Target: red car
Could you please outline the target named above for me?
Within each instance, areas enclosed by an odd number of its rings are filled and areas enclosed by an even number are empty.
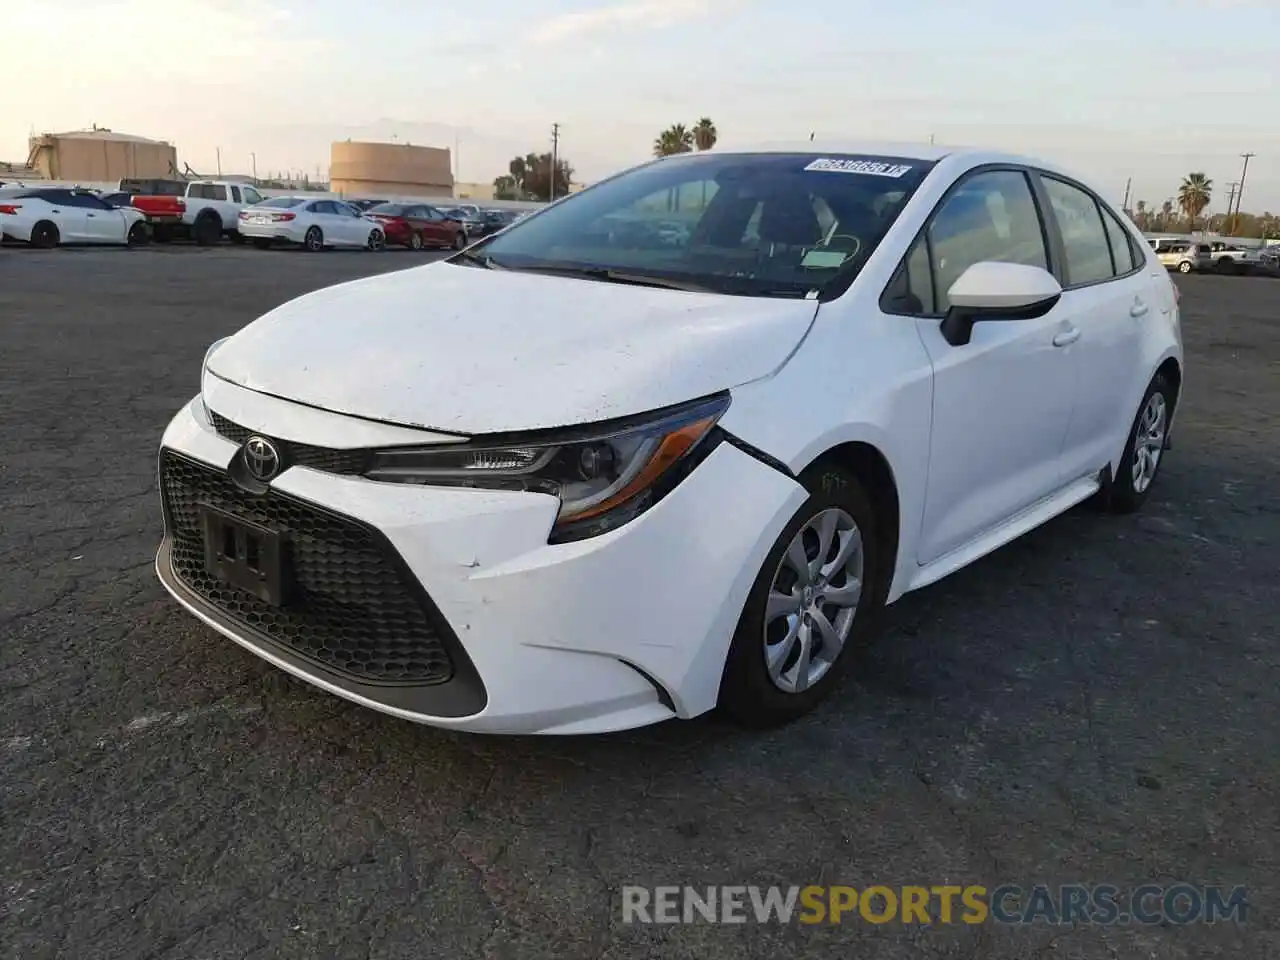
[[[384,203],[371,207],[364,215],[382,222],[388,243],[409,247],[416,250],[431,247],[446,247],[460,249],[467,245],[467,237],[462,222],[447,216],[434,207],[422,204]]]

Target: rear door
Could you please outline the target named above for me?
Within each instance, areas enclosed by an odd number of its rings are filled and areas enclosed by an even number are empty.
[[[455,229],[452,222],[447,220],[442,212],[433,207],[424,207],[428,230],[429,242],[440,245],[452,245]]]
[[[1072,348],[1077,354],[1081,378],[1075,406],[1063,448],[1063,464],[1069,481],[1097,473],[1120,453],[1131,420],[1127,407],[1140,366],[1143,325],[1159,321],[1162,305],[1152,293],[1145,268],[1146,259],[1113,210],[1081,184],[1043,172],[1038,178],[1050,213],[1048,224],[1051,241],[1060,254],[1056,259],[1058,278],[1064,289],[1062,306],[1071,312],[1080,335]]]

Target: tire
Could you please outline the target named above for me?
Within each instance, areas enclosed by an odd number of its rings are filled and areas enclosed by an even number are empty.
[[[263,250],[269,249],[271,246],[271,239],[264,237],[253,238],[253,245],[256,249]]]
[[[811,495],[790,520],[769,553],[749,593],[727,656],[719,697],[719,709],[741,725],[762,728],[789,723],[812,710],[835,688],[842,670],[863,643],[885,599],[889,574],[886,552],[878,546],[875,511],[857,478],[845,471],[830,466],[815,472],[805,483]],[[837,523],[828,542],[827,563],[841,562],[838,568],[827,571],[829,578],[806,587],[792,552],[793,543],[805,547],[806,568],[818,561],[824,522],[832,518]],[[849,585],[850,568],[860,562],[859,591],[838,608],[823,602],[821,590],[833,598]],[[796,612],[776,605],[771,613],[770,594],[789,597]],[[812,672],[802,673],[800,666],[806,643],[819,656],[808,659]],[[821,657],[824,646],[829,653],[833,638],[844,635],[835,656]],[[845,547],[853,552],[847,565],[840,558]],[[819,621],[832,628],[824,641]]]
[[[411,250],[420,251],[424,248],[424,242],[421,233],[415,231],[411,233],[408,245]]]
[[[1177,399],[1173,386],[1164,376],[1158,374],[1148,387],[1140,404],[1121,458],[1119,471],[1112,479],[1105,496],[1105,507],[1112,512],[1121,514],[1134,512],[1143,505],[1157,477],[1167,445],[1169,420]]]
[[[1181,261],[1178,265],[1178,272],[1184,274],[1188,274],[1192,272],[1192,265],[1190,261]]]
[[[201,213],[196,219],[193,230],[194,239],[197,245],[204,247],[213,246],[221,239],[222,231],[222,223],[219,215],[211,211]]]
[[[126,240],[127,246],[131,248],[135,247],[148,245],[151,240],[151,232],[146,223],[142,221],[137,221],[130,228]]]
[[[381,252],[385,249],[386,243],[385,233],[378,229],[371,230],[366,245],[366,249],[372,252]]]
[[[60,234],[57,226],[51,221],[44,220],[37,223],[33,226],[30,238],[30,244],[35,247],[45,249],[50,249],[58,246],[60,239]]]
[[[467,246],[467,239],[465,233],[460,231],[455,234],[452,244],[452,249],[457,250],[461,250]]]
[[[319,227],[313,226],[305,232],[303,243],[303,249],[309,252],[319,252],[323,250],[324,246],[324,240],[322,231]]]

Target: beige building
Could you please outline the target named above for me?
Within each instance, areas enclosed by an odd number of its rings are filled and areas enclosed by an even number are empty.
[[[494,187],[492,183],[455,183],[453,195],[455,199],[463,200],[490,201],[494,199]]]
[[[348,141],[333,142],[331,147],[330,190],[348,196],[372,195],[411,196],[452,196],[454,185],[450,150],[396,143],[357,142]]]
[[[30,139],[27,165],[44,178],[63,181],[108,182],[128,178],[169,178],[177,175],[177,160],[174,146],[166,142],[117,133],[108,129],[96,127],[90,130],[38,135]]]

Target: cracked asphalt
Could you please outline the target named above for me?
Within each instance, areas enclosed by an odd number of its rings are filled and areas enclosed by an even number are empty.
[[[1162,476],[1143,514],[1115,519],[1083,507],[892,609],[879,644],[820,712],[784,730],[747,734],[713,718],[606,737],[555,740],[475,738],[411,726],[313,690],[213,634],[166,598],[151,568],[162,527],[154,479],[156,443],[169,416],[194,393],[204,348],[285,299],[332,282],[413,265],[415,254],[301,254],[173,247],[136,251],[0,250],[0,955],[26,958],[334,958],[673,958],[1231,958],[1280,956],[1280,662],[1276,650],[1280,545],[1276,474],[1280,433],[1280,281],[1247,278],[1183,277],[1188,392]],[[1034,927],[874,925],[853,917],[840,925],[623,925],[620,888],[629,884],[895,884],[1178,883],[1247,885],[1251,910],[1245,925]]]

